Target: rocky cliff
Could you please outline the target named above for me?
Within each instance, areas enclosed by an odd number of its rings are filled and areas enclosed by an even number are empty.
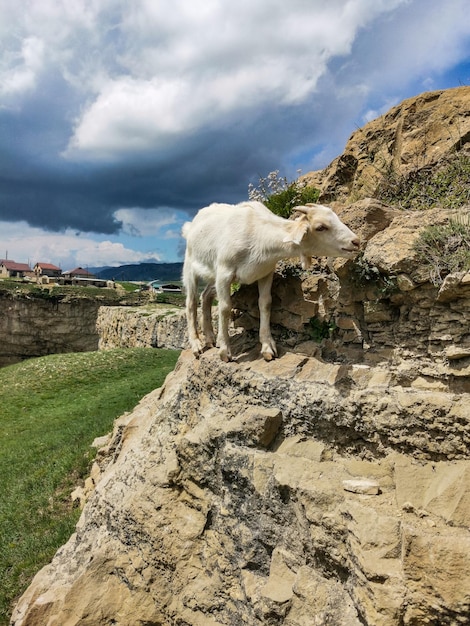
[[[13,625],[179,624],[288,624],[378,625],[467,623],[470,609],[468,559],[470,548],[469,460],[469,447],[469,395],[405,386],[391,380],[387,366],[343,366],[288,352],[269,366],[250,352],[241,353],[236,363],[222,364],[212,350],[196,362],[186,351],[164,387],[145,398],[133,413],[119,420],[106,448],[102,449],[92,475],[96,485],[72,538],[58,553],[51,565],[40,572],[15,611]]]
[[[383,116],[372,121],[353,133],[347,143],[344,152],[323,170],[307,174],[303,177],[305,181],[321,190],[320,200],[324,202],[338,201],[343,203],[374,196],[381,184],[392,175],[396,178],[424,170],[428,172],[434,170],[460,151],[467,152],[470,139],[470,87],[465,86],[453,89],[425,93],[407,100],[394,107]]]
[[[424,225],[447,223],[452,213],[439,209],[423,212],[403,212],[373,199],[337,207],[343,219],[368,242],[359,261],[318,262],[312,272],[282,265],[274,283],[272,323],[282,356],[269,364],[260,359],[256,338],[257,312],[255,291],[243,287],[234,297],[234,363],[222,363],[213,349],[197,360],[186,350],[162,387],[143,399],[133,412],[120,418],[101,449],[80,497],[86,501],[76,532],[34,580],[15,608],[12,626],[95,626],[114,623],[123,626],[223,626],[256,625],[313,626],[447,626],[470,623],[470,272],[455,272],[435,285],[413,244]],[[115,311],[112,318],[115,330],[107,338],[137,336],[125,320],[120,326]],[[143,318],[130,326],[153,340]]]
[[[149,347],[173,349],[181,349],[186,346],[187,336],[185,311],[174,306],[167,306],[160,304],[151,304],[144,306],[137,307],[119,306],[103,306],[99,308],[96,321],[96,330],[99,336],[98,349],[109,349],[117,347]]]
[[[34,298],[24,294],[16,295],[10,292],[3,292],[0,296],[0,366],[11,364],[27,358],[57,353],[92,351],[98,348],[98,334],[96,328],[96,320],[99,304],[96,300],[83,298],[64,300],[57,300],[52,297]]]
[[[41,295],[30,296],[26,293],[17,293],[5,291],[0,296],[0,367],[30,358],[66,352],[83,352],[116,347],[138,347],[143,346],[174,349],[184,348],[186,340],[186,327],[183,310],[174,306],[151,303],[140,306],[103,305],[102,299],[77,297],[72,294],[64,298],[50,297],[47,292]]]
[[[120,419],[106,446],[101,449],[87,485],[89,499],[73,537],[37,577],[14,611],[13,625],[182,624],[388,625],[469,623],[470,607],[468,560],[470,553],[470,331],[470,274],[449,275],[440,287],[430,284],[410,250],[418,231],[416,214],[395,213],[375,202],[363,202],[349,208],[351,221],[372,233],[363,256],[378,269],[396,275],[396,288],[389,294],[373,282],[358,283],[351,263],[338,262],[335,273],[328,271],[276,278],[273,323],[284,346],[280,360],[264,363],[249,329],[236,331],[236,362],[223,365],[214,350],[195,361],[186,351],[163,388],[143,399],[135,412]],[[238,322],[249,328],[257,314],[249,288],[237,294]],[[312,319],[334,320],[336,328],[321,344],[311,340]],[[447,216],[437,211],[419,218],[438,222]]]

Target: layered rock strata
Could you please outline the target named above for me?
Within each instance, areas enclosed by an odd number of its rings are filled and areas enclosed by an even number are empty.
[[[149,347],[173,349],[181,349],[185,347],[187,342],[187,335],[185,315],[184,310],[157,304],[142,307],[110,306],[103,306],[99,308],[96,323],[96,329],[99,335],[98,349],[109,349],[119,347]]]
[[[376,201],[365,200],[343,208],[343,218],[367,241],[360,263],[335,261],[334,271],[320,264],[306,274],[295,270],[286,276],[276,275],[273,287],[272,321],[277,339],[297,352],[320,355],[325,360],[347,364],[368,365],[384,362],[389,375],[404,387],[431,389],[435,391],[470,391],[470,272],[459,272],[449,275],[437,286],[430,282],[429,270],[415,251],[414,244],[423,228],[430,224],[446,224],[453,213],[439,209],[410,213],[394,210]],[[234,305],[237,309],[236,324],[248,330],[257,328],[259,315],[255,285],[241,288],[234,296]]]
[[[96,328],[96,321],[99,302],[92,299],[79,298],[69,301],[62,301],[51,298],[36,298],[5,293],[0,295],[0,366],[11,364],[28,358],[58,353],[92,351],[97,349],[99,337]]]
[[[470,86],[463,86],[457,88],[424,93],[418,96],[405,100],[382,116],[373,120],[354,132],[349,139],[342,154],[323,170],[308,173],[302,178],[306,183],[321,189],[320,200],[324,202],[338,201],[342,203],[372,196],[384,180],[405,175],[424,169],[431,171],[460,151],[468,153],[470,138]]]
[[[236,363],[222,364],[213,349],[196,360],[186,351],[162,388],[145,397],[133,413],[120,419],[106,446],[100,450],[93,472],[95,488],[90,494],[75,533],[47,567],[39,573],[17,607],[12,620],[13,626],[88,626],[111,623],[130,626],[157,624],[223,625],[256,624],[374,626],[467,623],[470,610],[470,582],[468,566],[470,551],[470,414],[470,395],[403,387],[391,378],[386,364],[346,366],[288,352],[271,364],[259,359],[256,346],[251,352],[239,344]]]

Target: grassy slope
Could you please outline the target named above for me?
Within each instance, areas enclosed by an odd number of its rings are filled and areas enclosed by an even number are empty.
[[[174,351],[139,348],[51,356],[30,360],[0,370],[0,624],[7,624],[12,601],[23,591],[37,570],[49,561],[57,549],[72,533],[79,514],[70,504],[70,492],[78,481],[87,474],[92,456],[90,445],[94,438],[110,431],[114,419],[126,411],[131,410],[146,393],[161,385],[167,373],[173,369],[179,353]]]

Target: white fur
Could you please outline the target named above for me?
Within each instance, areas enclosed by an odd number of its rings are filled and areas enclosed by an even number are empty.
[[[212,299],[216,296],[219,304],[219,321],[217,342],[221,358],[226,361],[231,359],[228,329],[231,306],[230,288],[232,283],[250,284],[258,280],[259,296],[261,353],[266,360],[270,360],[277,355],[276,346],[272,338],[270,328],[271,286],[276,263],[283,258],[300,257],[305,268],[310,264],[311,256],[351,257],[359,250],[359,239],[338,217],[330,208],[320,205],[309,205],[295,208],[299,215],[296,220],[287,220],[275,215],[260,202],[250,201],[238,205],[214,204],[200,210],[192,222],[183,225],[183,236],[188,240],[183,271],[183,280],[186,291],[186,309],[190,347],[196,356],[202,352],[204,347],[213,347],[215,340],[211,318]],[[206,282],[207,286],[202,295],[202,327],[205,343],[201,341],[197,329],[197,299],[199,278]]]

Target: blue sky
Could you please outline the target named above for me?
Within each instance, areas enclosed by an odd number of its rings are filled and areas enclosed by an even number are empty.
[[[0,256],[22,262],[52,262],[62,267],[114,265],[144,261],[180,261],[184,250],[180,227],[200,208],[212,202],[236,202],[246,199],[248,186],[275,169],[292,180],[299,169],[304,173],[324,167],[342,151],[351,132],[406,98],[419,93],[470,84],[470,23],[467,0],[261,0],[230,3],[219,0],[16,0],[0,0]]]

